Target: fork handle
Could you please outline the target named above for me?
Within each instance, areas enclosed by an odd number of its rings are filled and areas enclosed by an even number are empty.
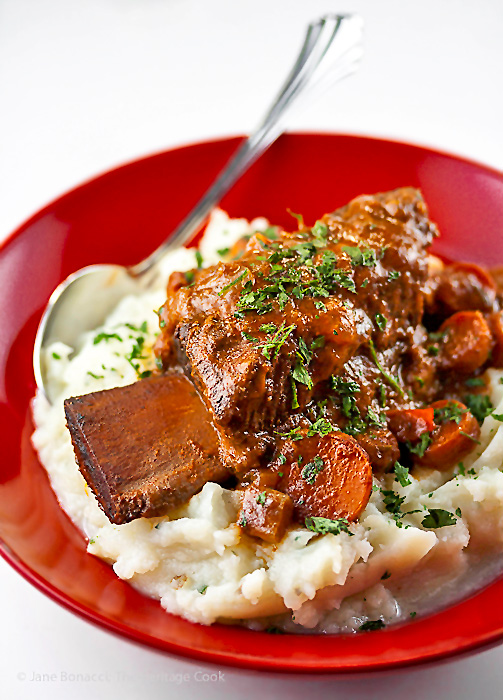
[[[283,87],[257,129],[242,143],[212,184],[196,205],[162,244],[144,260],[127,269],[134,278],[148,272],[163,255],[170,250],[187,243],[202,225],[212,210],[240,177],[269,147],[286,129],[285,117],[301,94],[315,96],[316,89],[326,88],[327,81],[336,82],[355,72],[362,54],[361,42],[362,20],[357,14],[344,15],[327,15],[312,23],[308,27],[302,48]],[[334,52],[334,42],[343,29],[345,40],[342,54]]]

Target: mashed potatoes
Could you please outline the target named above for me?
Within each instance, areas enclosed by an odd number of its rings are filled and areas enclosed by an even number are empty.
[[[155,310],[164,302],[164,285],[143,296],[124,298],[102,327],[84,336],[78,352],[60,343],[48,349],[49,378],[60,397],[51,407],[39,393],[32,404],[37,428],[32,438],[63,508],[89,540],[88,551],[112,564],[116,574],[147,594],[158,599],[167,611],[207,625],[217,620],[240,621],[256,628],[270,627],[294,632],[313,631],[340,632],[377,627],[424,613],[459,597],[493,577],[501,567],[503,537],[503,424],[491,416],[485,419],[480,440],[472,454],[451,472],[425,471],[399,481],[392,473],[375,482],[371,498],[358,522],[350,526],[349,533],[318,535],[298,525],[276,546],[243,535],[236,523],[238,504],[235,493],[210,482],[181,509],[163,518],[139,519],[124,525],[112,525],[99,507],[77,467],[63,411],[63,398],[135,382],[137,374],[134,364],[140,361],[142,371],[152,367],[152,359],[137,359],[135,348],[151,349],[159,326]],[[200,248],[205,264],[214,264],[219,258],[215,251],[229,247],[242,234],[267,227],[266,220],[229,220],[223,212],[215,211]],[[165,280],[171,271],[194,268],[194,251],[182,249],[166,256],[163,266]],[[497,415],[503,413],[503,371],[489,370],[491,398]]]

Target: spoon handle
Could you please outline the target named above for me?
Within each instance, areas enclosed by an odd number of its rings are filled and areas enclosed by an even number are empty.
[[[291,113],[293,104],[298,104],[298,97],[302,94],[314,98],[318,92],[322,92],[332,83],[339,81],[355,72],[362,54],[362,20],[357,14],[344,15],[328,15],[309,25],[300,53],[284,85],[260,125],[240,146],[210,187],[192,210],[165,241],[146,259],[128,269],[131,276],[138,276],[150,270],[167,251],[187,243],[204,222],[211,211],[241,176],[286,129],[286,113]]]

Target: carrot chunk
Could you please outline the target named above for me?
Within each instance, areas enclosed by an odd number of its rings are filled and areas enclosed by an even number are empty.
[[[488,322],[493,336],[494,344],[491,355],[491,366],[498,368],[503,368],[503,311],[499,311],[491,314],[487,317]]]
[[[459,311],[444,321],[439,330],[443,337],[443,341],[440,347],[439,361],[440,367],[444,370],[454,370],[464,374],[472,374],[488,360],[493,344],[493,339],[489,325],[480,311]]]
[[[447,316],[459,311],[470,310],[491,311],[494,305],[496,297],[496,285],[488,272],[476,264],[470,263],[455,263],[444,268],[440,283],[436,291],[435,302]]]
[[[353,437],[340,432],[335,432],[322,437],[315,436],[297,441],[286,441],[282,447],[280,456],[272,466],[282,475],[278,488],[291,496],[294,503],[296,519],[302,521],[308,516],[325,517],[331,519],[344,518],[352,522],[361,514],[369,499],[372,486],[372,469],[368,455]]]
[[[418,456],[415,461],[419,464],[441,470],[447,470],[467,456],[474,448],[480,435],[480,427],[478,422],[463,403],[452,400],[442,400],[433,403],[431,407],[434,411],[436,429],[431,435],[431,442],[422,456]]]

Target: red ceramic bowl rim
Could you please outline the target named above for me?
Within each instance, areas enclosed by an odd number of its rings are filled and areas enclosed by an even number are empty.
[[[255,670],[310,674],[353,674],[372,673],[432,663],[455,657],[459,658],[475,651],[481,651],[503,642],[503,628],[489,626],[487,630],[443,651],[431,651],[420,656],[395,660],[368,660],[364,666],[338,664],[334,665],[331,661],[301,666],[287,660],[279,661],[271,657],[263,657],[240,655],[234,651],[220,652],[202,650],[166,641],[131,628],[117,620],[113,620],[79,602],[50,583],[21,560],[11,548],[0,537],[0,556],[27,581],[58,604],[84,619],[121,637],[151,648],[212,664],[219,664]],[[214,143],[221,143],[245,137],[230,136],[183,144],[171,149],[163,150],[130,160],[90,177],[56,197],[18,226],[0,245],[0,254],[29,226],[67,197],[93,183],[119,170],[167,153]],[[478,161],[432,147],[383,137],[357,134],[318,131],[289,133],[289,137],[304,136],[345,138],[401,146],[435,156],[441,156],[501,178],[503,173]],[[470,597],[479,597],[495,585],[497,581]],[[415,623],[407,622],[389,628],[390,632]],[[467,600],[462,600],[453,606],[463,605]]]

